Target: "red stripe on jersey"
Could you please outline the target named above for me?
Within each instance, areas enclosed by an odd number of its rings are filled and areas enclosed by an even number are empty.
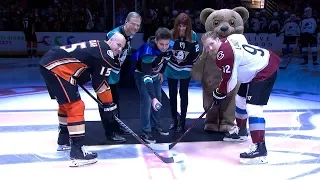
[[[269,51],[270,55],[269,62],[267,66],[264,69],[257,73],[255,77],[252,81],[262,81],[267,79],[277,71],[280,65],[282,60],[281,60],[279,56],[275,55],[272,51]]]
[[[60,77],[69,82],[70,82],[71,78],[75,73],[76,72],[81,68],[86,68],[87,66],[86,64],[82,63],[68,63],[66,64],[60,65],[52,69],[51,71],[58,75]]]
[[[216,63],[222,72],[222,80],[220,83],[218,90],[221,93],[227,94],[228,84],[228,83],[231,79],[233,71],[234,65],[234,54],[231,46],[229,42],[227,41],[222,41],[222,43],[217,54],[216,59]]]
[[[58,63],[62,61],[72,60],[76,60],[76,58],[60,58],[62,59],[57,59],[48,63],[49,64],[44,65],[44,67],[48,67],[54,64]]]

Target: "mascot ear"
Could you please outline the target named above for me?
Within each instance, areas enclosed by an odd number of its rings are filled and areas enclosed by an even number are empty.
[[[205,23],[208,17],[211,13],[215,11],[215,10],[210,8],[206,8],[202,10],[200,14],[200,19],[202,24],[205,25]]]
[[[237,7],[233,9],[232,10],[236,12],[242,17],[243,21],[244,25],[245,24],[249,17],[249,13],[247,9],[243,7]]]

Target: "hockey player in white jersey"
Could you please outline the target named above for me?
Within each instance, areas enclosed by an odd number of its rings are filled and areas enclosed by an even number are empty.
[[[304,17],[301,21],[300,23],[300,27],[301,31],[300,40],[302,50],[302,54],[304,61],[299,65],[307,65],[308,63],[308,56],[309,44],[311,49],[312,55],[313,65],[319,65],[319,63],[317,61],[317,24],[315,18],[312,17],[312,8],[308,7],[304,9]]]
[[[218,103],[224,99],[229,92],[231,92],[236,86],[238,80],[242,83],[236,96],[236,115],[237,119],[243,119],[236,124],[239,126],[246,125],[248,118],[249,124],[249,128],[253,144],[249,151],[240,154],[240,162],[247,164],[256,164],[267,163],[267,151],[265,143],[265,120],[263,116],[263,106],[267,104],[277,76],[277,71],[281,61],[281,59],[271,51],[255,46],[248,44],[245,38],[242,34],[234,34],[229,36],[225,39],[219,39],[216,33],[212,32],[207,32],[202,37],[203,49],[216,57],[216,63],[222,72],[222,80],[218,88],[213,93],[213,99],[217,105]]]
[[[293,53],[294,48],[294,46],[298,44],[296,43],[297,39],[300,35],[300,28],[297,22],[296,21],[296,15],[294,14],[292,14],[288,20],[286,22],[280,32],[276,34],[277,38],[281,33],[284,33],[284,38],[283,43],[282,54],[285,56]]]

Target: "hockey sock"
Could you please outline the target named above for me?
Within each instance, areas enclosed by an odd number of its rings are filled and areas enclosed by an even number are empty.
[[[33,56],[36,56],[37,53],[37,49],[35,48],[33,48],[32,53]]]
[[[306,62],[308,61],[308,48],[302,48],[302,55],[305,63]]]
[[[26,43],[28,56],[31,57],[32,55],[31,43],[32,42],[28,41]]]
[[[236,102],[236,114],[235,112],[237,126],[240,128],[244,126],[246,126],[248,116],[246,108],[246,98],[244,97],[242,97],[238,95],[237,94],[235,98]]]
[[[310,48],[312,49],[312,56],[313,62],[316,62],[317,60],[317,48],[315,47]]]
[[[289,44],[289,48],[291,55],[293,54],[296,48],[296,44]]]
[[[32,53],[33,56],[36,56],[37,52],[37,42],[33,42],[33,46]]]
[[[247,109],[249,118],[249,128],[252,140],[252,142],[256,144],[257,143],[263,142],[265,139],[265,120],[263,116],[263,110],[262,106],[257,105],[247,104]]]
[[[60,132],[58,133],[63,134],[68,134],[69,132],[68,133],[67,122],[67,111],[65,107],[61,105],[59,105],[58,113],[59,127]]]
[[[64,104],[61,106],[64,106],[66,108],[68,116],[67,119],[67,124],[70,138],[73,142],[75,144],[80,146],[83,145],[83,142],[85,134],[85,127],[84,114],[85,106],[83,101],[81,100],[80,100],[73,102]]]
[[[27,48],[28,56],[31,57],[32,56],[32,52],[31,48]]]

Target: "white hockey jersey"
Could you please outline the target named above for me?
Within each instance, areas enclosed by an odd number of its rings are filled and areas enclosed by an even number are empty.
[[[288,21],[283,27],[281,31],[282,32],[284,32],[284,35],[287,36],[299,36],[300,34],[300,29],[299,25],[295,22],[291,21]]]
[[[227,94],[232,91],[235,87],[238,80],[242,83],[248,83],[252,81],[261,81],[266,79],[276,72],[281,62],[280,58],[272,53],[272,52],[262,48],[253,45],[249,45],[244,35],[240,34],[233,34],[222,40],[222,44],[217,54],[216,59],[216,63],[218,67],[222,70],[222,80],[219,87],[218,91],[222,93]],[[274,58],[270,58],[271,54]]]
[[[302,20],[300,23],[301,33],[316,34],[317,26],[316,20],[312,17],[303,19]]]

